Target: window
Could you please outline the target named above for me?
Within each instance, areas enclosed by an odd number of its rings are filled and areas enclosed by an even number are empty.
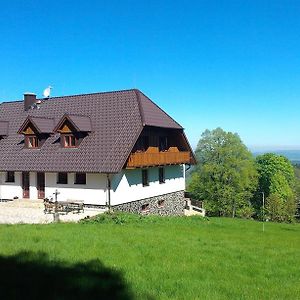
[[[8,171],[6,174],[6,182],[15,182],[15,173],[12,171]]]
[[[75,173],[75,182],[73,183],[78,184],[86,184],[86,173]]]
[[[38,148],[38,140],[37,136],[26,136],[26,144],[27,148]]]
[[[146,212],[150,210],[148,202],[147,204],[143,204],[141,210],[143,211],[141,212]]]
[[[163,167],[161,167],[158,169],[159,173],[159,182],[160,184],[165,183],[165,171]]]
[[[165,200],[159,200],[158,203],[158,207],[160,208],[164,207],[164,204]]]
[[[164,151],[168,150],[168,140],[166,136],[162,136],[160,137],[159,138],[159,151]]]
[[[72,148],[76,147],[76,137],[73,135],[64,135],[63,138],[63,146],[66,148]]]
[[[148,170],[142,170],[142,182],[143,186],[149,186],[148,174]]]
[[[149,148],[149,137],[147,136],[143,136],[142,139],[142,150],[145,151]]]
[[[60,184],[68,184],[68,174],[64,172],[59,172],[57,175],[57,183]]]
[[[135,149],[138,151],[146,151],[148,149],[149,145],[149,136],[142,136],[138,139]]]

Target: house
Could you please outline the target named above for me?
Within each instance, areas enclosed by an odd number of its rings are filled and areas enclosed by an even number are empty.
[[[133,89],[128,90],[58,97],[47,99],[37,99],[35,94],[25,93],[23,101],[3,102],[0,106],[0,199],[26,198],[33,199],[52,197],[56,190],[59,192],[58,200],[82,200],[86,206],[106,207],[110,205],[113,209],[135,212],[183,215],[185,182],[185,165],[195,164],[194,155],[181,126],[140,91]]]

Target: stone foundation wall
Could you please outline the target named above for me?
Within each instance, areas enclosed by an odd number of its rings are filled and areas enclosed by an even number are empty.
[[[185,204],[184,191],[180,191],[176,192],[153,197],[147,198],[140,200],[113,206],[113,210],[118,211],[124,211],[133,213],[146,214],[170,215],[184,215],[184,210]],[[149,204],[148,209],[144,211],[142,210],[142,206]],[[159,206],[159,201],[163,201],[163,205]]]

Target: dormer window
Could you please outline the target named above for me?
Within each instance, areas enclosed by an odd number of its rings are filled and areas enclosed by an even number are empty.
[[[25,144],[27,148],[38,148],[39,146],[39,140],[37,136],[33,135],[29,135],[25,137]]]
[[[25,148],[32,149],[40,148],[53,131],[54,123],[53,119],[38,117],[34,117],[28,116],[23,123],[18,132],[19,134],[23,134],[24,136]]]
[[[91,132],[91,122],[89,117],[83,116],[78,116],[65,114],[58,123],[54,129],[54,132],[60,133],[61,148],[77,148],[85,137]]]
[[[63,136],[63,146],[66,148],[72,148],[76,147],[77,143],[77,137],[76,139],[75,135],[71,134],[66,134],[64,135]]]

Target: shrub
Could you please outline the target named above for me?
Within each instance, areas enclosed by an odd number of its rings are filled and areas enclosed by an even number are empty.
[[[251,219],[255,212],[254,208],[251,206],[244,206],[246,207],[239,208],[236,213],[237,217],[248,219]]]
[[[173,224],[178,223],[189,223],[193,224],[210,220],[206,217],[196,216],[189,217],[183,216],[170,216],[148,215],[142,215],[130,213],[122,212],[107,212],[100,214],[90,218],[86,218],[80,221],[80,223],[85,224],[105,224],[109,223],[121,225],[126,224],[130,224],[153,223],[168,223],[168,222]]]

